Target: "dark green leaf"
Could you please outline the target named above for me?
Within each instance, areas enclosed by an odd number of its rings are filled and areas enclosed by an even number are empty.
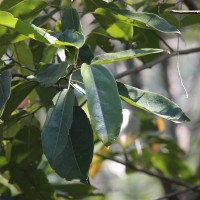
[[[179,123],[190,121],[189,119],[183,112],[178,105],[171,101],[165,97],[155,93],[142,90],[136,88],[128,85],[123,84],[119,82],[116,84],[118,85],[118,89],[121,99],[130,104],[134,106],[154,114],[164,118],[171,121]]]
[[[69,130],[71,126],[73,118],[73,109],[74,99],[75,97],[73,92],[74,91],[65,89],[61,92],[60,92],[54,97],[53,101],[55,106],[49,110],[47,116],[42,132],[42,142],[44,154],[45,154],[50,164],[55,171],[62,177],[68,178],[66,176],[67,171],[65,167],[66,163],[65,162],[65,150],[68,146],[68,142]]]
[[[73,117],[73,113],[74,95],[73,91],[65,89],[61,92],[58,93],[53,99],[54,107],[49,110],[47,116],[42,132],[42,139],[43,151],[52,167],[55,168],[56,164],[56,160],[58,156],[62,153],[66,146],[68,141],[68,138],[69,130],[71,126]]]
[[[70,7],[71,8],[66,8],[63,13],[62,19],[61,20],[61,24],[62,30],[63,32],[70,29],[73,30],[74,30],[81,33],[82,32],[81,29],[80,21],[79,16],[76,10],[75,9]]]
[[[19,187],[24,194],[27,200],[51,200],[55,199],[53,187],[50,185],[45,174],[42,170],[37,169],[30,172],[23,169],[21,169],[13,165],[10,168],[10,170],[11,176],[13,180]]]
[[[95,13],[106,15],[107,15],[109,18],[111,14],[113,18],[114,17],[119,20],[125,21],[125,22],[133,25],[134,26],[141,28],[150,29],[158,31],[165,33],[176,33],[180,34],[180,31],[170,24],[164,19],[157,15],[150,13],[144,13],[132,12],[128,10],[124,10],[116,8],[109,9],[97,8],[99,9],[95,10]]]
[[[75,198],[81,198],[85,197],[91,193],[94,189],[92,186],[84,184],[78,183],[69,183],[71,184],[60,185],[56,185],[54,186],[57,191],[58,191],[58,195],[60,190],[61,192],[61,194],[65,193],[65,195],[59,195],[62,196],[71,196]]]
[[[62,62],[64,63],[54,64],[47,64],[42,67],[39,72],[39,73],[35,75],[31,75],[27,77],[30,80],[38,82],[43,86],[49,87],[56,83],[59,79],[65,77],[67,73],[67,69],[69,66],[67,62]]]
[[[102,27],[98,27],[94,29],[89,35],[86,41],[86,44],[88,44],[92,51],[95,51],[96,46],[98,46],[103,50],[106,52],[111,52],[113,50],[113,46],[110,41],[110,37]]]
[[[40,103],[46,107],[46,108],[50,108],[48,107],[52,106],[52,100],[53,98],[56,94],[56,90],[50,87],[42,87],[38,86],[37,88],[36,86],[36,91],[40,99]]]
[[[129,49],[131,50],[127,50],[113,53],[108,53],[96,56],[91,62],[93,64],[105,64],[113,62],[116,62],[133,58],[137,58],[138,57],[147,55],[151,54],[164,52],[164,50],[160,49]]]
[[[69,145],[68,151],[66,151],[66,157],[69,159],[65,160],[69,162],[68,166],[69,165],[68,169],[73,171],[69,171],[67,176],[69,179],[78,178],[76,177],[81,178],[81,182],[87,183],[87,177],[90,165],[92,160],[93,154],[93,150],[94,146],[93,141],[93,133],[89,120],[83,110],[79,107],[74,107],[73,116],[73,122],[69,132],[70,133],[69,142],[70,147]],[[79,175],[78,175],[73,172],[75,167],[79,169],[81,174]],[[76,158],[70,161],[69,157],[71,157]]]
[[[32,81],[25,81],[17,85],[12,87],[11,94],[11,95],[7,103],[6,104],[4,112],[2,116],[2,120],[6,121],[7,120],[8,120],[11,114],[17,107],[25,98],[32,90],[36,87],[37,83]]]
[[[56,44],[64,45],[64,43],[71,44],[73,45],[67,45],[69,46],[73,46],[77,48],[78,48],[82,47],[85,41],[84,35],[83,34],[78,32],[73,29],[68,29],[66,30],[62,33],[60,33],[59,37],[58,37],[60,41],[56,41]]]
[[[91,124],[94,131],[105,145],[109,145],[113,143],[119,134],[120,129],[122,121],[122,109],[120,100],[117,89],[116,83],[111,73],[104,67],[100,65],[91,65],[83,64],[81,68],[81,72],[83,77],[83,81],[85,85],[86,94],[89,113],[90,114]]]
[[[78,65],[82,65],[80,64],[85,63],[90,64],[92,59],[94,58],[94,56],[88,45],[85,45],[81,47],[79,51],[78,58]]]
[[[17,134],[13,141],[12,140],[12,144],[11,163],[12,161],[13,165],[17,165],[20,166],[21,169],[30,170],[32,171],[33,170],[37,167],[42,157],[41,137],[40,129],[35,126],[27,127],[29,126],[24,126]]]
[[[11,82],[12,76],[10,72],[8,71],[3,71],[0,75],[0,118],[4,109],[4,107],[10,96],[11,90]]]

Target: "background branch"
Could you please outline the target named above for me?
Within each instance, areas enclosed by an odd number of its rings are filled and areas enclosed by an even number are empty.
[[[195,185],[190,187],[189,187],[183,190],[176,191],[172,193],[166,195],[162,197],[154,199],[155,200],[162,200],[169,199],[169,198],[177,196],[187,192],[193,190],[199,189],[200,185]]]
[[[186,187],[187,188],[192,187],[194,186],[190,184],[181,180],[177,179],[175,179],[169,178],[160,174],[152,172],[142,168],[138,167],[135,166],[130,163],[126,163],[117,159],[113,158],[111,158],[107,156],[97,153],[98,154],[94,154],[104,159],[110,160],[121,164],[127,167],[132,170],[139,172],[141,172],[154,177],[158,178],[162,180],[164,180],[177,185]]]
[[[177,14],[200,14],[200,10],[192,10],[186,11],[188,10],[184,11],[186,10],[172,10],[169,12]]]
[[[177,52],[171,52],[171,54],[167,54],[167,53],[162,54],[157,58],[145,64],[140,66],[141,67],[130,69],[118,74],[114,77],[117,79],[119,79],[125,76],[135,73],[137,73],[145,69],[150,68],[151,68],[157,64],[158,64],[168,59],[177,55]],[[179,55],[184,55],[193,53],[200,52],[200,47],[196,48],[195,48],[184,50],[179,51]]]

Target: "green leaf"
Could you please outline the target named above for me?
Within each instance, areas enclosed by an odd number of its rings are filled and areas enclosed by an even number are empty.
[[[159,116],[177,123],[181,123],[183,122],[190,121],[190,120],[183,112],[179,106],[165,97],[155,93],[142,90],[136,88],[128,85],[123,84],[119,82],[116,84],[118,85],[118,89],[121,99],[130,104],[134,106]]]
[[[35,16],[39,14],[39,12],[47,6],[47,4],[45,1],[41,0],[28,1],[26,0],[11,0],[13,1],[8,0],[4,0],[1,4],[0,6],[0,10],[8,11],[8,12],[12,13],[15,17],[19,17],[21,19],[33,18]]]
[[[58,37],[60,41],[56,41],[56,44],[64,45],[65,43],[67,44],[71,44],[67,46],[73,46],[77,48],[78,48],[82,47],[85,41],[85,39],[84,35],[78,32],[73,29],[68,29],[66,30],[62,33],[60,33],[59,37]]]
[[[180,23],[181,27],[189,26],[199,23],[200,19],[200,15],[199,14],[195,15],[194,14],[191,14],[187,15],[182,19]]]
[[[159,31],[165,33],[176,33],[180,34],[180,31],[176,29],[173,25],[169,24],[166,20],[155,14],[149,13],[144,13],[146,12],[140,13],[136,12],[132,12],[128,10],[124,10],[116,8],[108,9],[99,8],[95,10],[95,13],[97,13],[101,15],[107,15],[109,19],[110,16],[114,17],[119,20],[125,21],[127,23],[140,28],[149,29]]]
[[[198,182],[198,178],[194,175],[188,166],[177,156],[173,154],[169,153],[157,153],[152,156],[152,161],[153,165],[167,176],[174,178],[182,179],[182,180],[195,184]],[[175,166],[177,167],[174,167]]]
[[[70,30],[68,29],[74,30],[81,33],[82,32],[81,30],[81,26],[79,16],[76,10],[76,9],[69,7],[71,8],[66,8],[63,13],[63,15],[61,21],[61,28],[63,32],[66,30]]]
[[[72,90],[64,89],[64,90],[58,93],[53,99],[54,107],[49,109],[45,123],[42,132],[42,139],[43,151],[52,167],[55,169],[56,163],[56,159],[61,155],[67,144],[68,140],[69,129],[70,129],[72,123],[73,115],[74,94]]]
[[[0,37],[1,41],[0,39],[0,45],[5,45],[12,44],[28,39],[28,37],[24,35],[16,33],[16,32],[9,30],[9,31]],[[1,29],[3,26],[0,26]]]
[[[133,28],[132,24],[129,24],[125,22],[122,20],[117,19],[111,12],[106,9],[102,9],[101,11],[100,7],[98,10],[97,8],[93,14],[95,18],[99,23],[105,30],[107,34],[111,36],[113,38],[121,39],[126,41],[130,41],[132,40],[133,32]]]
[[[105,64],[109,63],[116,62],[133,58],[137,58],[138,57],[147,55],[151,54],[164,52],[164,50],[160,49],[151,49],[146,48],[142,49],[132,49],[118,52],[112,53],[108,53],[96,56],[91,62],[93,64]]]
[[[17,61],[25,66],[26,66],[33,69],[34,67],[33,56],[31,51],[29,47],[26,43],[22,41],[12,45],[11,48],[13,55],[16,61]]]
[[[103,28],[99,26],[100,27],[95,28],[89,35],[86,41],[86,45],[87,43],[90,47],[92,51],[95,51],[96,46],[98,46],[103,50],[106,52],[111,52],[113,50],[113,46],[110,41],[110,37]]]
[[[12,143],[11,161],[13,165],[18,165],[22,169],[33,171],[38,165],[39,164],[42,157],[41,137],[41,133],[39,128],[35,126],[27,127],[29,126],[24,126],[17,134]]]
[[[56,83],[59,79],[65,77],[67,73],[68,63],[64,62],[63,63],[55,64],[47,64],[45,65],[40,69],[39,73],[35,75],[31,75],[27,77],[30,80],[38,82],[43,86],[49,87]]]
[[[4,107],[10,96],[11,90],[11,82],[12,76],[10,72],[8,71],[3,71],[0,75],[0,118],[4,109]]]
[[[70,30],[64,34],[63,39],[63,41],[60,41],[56,38],[52,36],[44,30],[32,24],[29,24],[15,17],[11,14],[9,12],[1,11],[0,12],[0,25],[5,26],[9,28],[14,29],[15,31],[35,40],[37,40],[43,43],[45,43],[57,46],[60,45],[73,46],[78,48],[82,46],[83,45],[84,37],[83,35],[73,30]]]
[[[52,100],[54,96],[55,96],[57,92],[54,88],[50,87],[44,87],[38,86],[37,88],[36,86],[36,91],[40,99],[40,103],[46,107],[46,108],[50,108],[48,107],[52,106]]]
[[[101,0],[85,0],[83,1],[84,7],[84,11],[87,12],[92,12],[97,8],[101,7],[105,8],[110,7],[115,7],[117,6],[113,3],[112,2],[110,3],[109,4]]]
[[[13,164],[10,168],[10,172],[12,179],[19,187],[20,189],[24,194],[26,198],[24,199],[35,200],[46,200],[55,199],[53,187],[49,184],[48,180],[45,174],[42,170],[37,169],[30,172],[23,169],[19,168],[14,165]]]
[[[11,192],[9,188],[10,187],[5,186],[5,185],[0,183],[0,196],[1,200],[10,200],[9,196],[10,198],[11,196]]]
[[[81,198],[86,197],[93,192],[95,188],[90,185],[83,184],[81,183],[68,183],[70,184],[56,185],[55,184],[55,189],[62,192],[61,194],[65,193],[65,195],[59,195],[62,196],[66,196],[64,197],[70,196],[74,198]]]
[[[44,31],[40,28],[30,24],[26,23],[21,20],[20,20],[12,15],[11,13],[3,11],[0,11],[0,25],[7,26],[5,27],[11,28],[18,32],[27,36],[30,38],[41,41],[41,42],[46,43],[55,44],[55,40],[58,40],[46,32]]]
[[[109,145],[113,143],[119,134],[120,129],[122,121],[122,109],[120,100],[117,89],[116,83],[112,74],[104,67],[100,65],[91,65],[83,64],[81,68],[81,72],[83,77],[83,81],[85,85],[86,94],[89,113],[92,127],[94,131],[105,145]]]
[[[82,65],[80,64],[85,63],[90,64],[92,59],[94,58],[94,56],[88,45],[86,45],[82,46],[79,50],[78,59],[78,65]]]
[[[88,118],[84,111],[79,107],[74,107],[73,114],[73,122],[69,132],[70,133],[69,138],[69,145],[67,149],[66,150],[66,156],[68,159],[67,158],[66,162],[70,163],[68,165],[68,169],[73,171],[70,171],[66,174],[69,179],[80,178],[83,183],[87,183],[87,177],[90,165],[92,161],[94,145],[93,142],[93,132]],[[74,173],[76,167],[80,174],[80,175]],[[69,159],[71,157],[73,157],[73,159]]]
[[[6,104],[4,112],[1,118],[1,119],[5,121],[9,119],[11,114],[17,107],[25,98],[32,90],[36,87],[37,83],[32,81],[25,81],[17,85],[12,87],[11,94],[11,95],[7,103]]]

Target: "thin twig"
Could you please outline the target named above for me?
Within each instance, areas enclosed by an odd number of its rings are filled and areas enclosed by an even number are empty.
[[[96,155],[104,159],[112,160],[113,161],[121,164],[135,171],[144,173],[151,176],[158,178],[162,180],[164,180],[177,185],[186,187],[189,188],[187,187],[191,187],[194,186],[188,183],[178,179],[174,179],[164,176],[160,174],[155,173],[139,167],[137,167],[129,163],[126,163],[117,159],[113,158],[111,158],[107,156],[100,154],[96,153],[95,155]]]
[[[158,64],[168,59],[177,55],[177,52],[171,52],[171,54],[164,53],[162,54],[157,58],[145,64],[140,66],[140,67],[130,69],[116,75],[115,78],[118,79],[119,79],[125,76],[135,73],[137,73],[145,69],[150,68],[151,68],[157,64]],[[196,48],[195,48],[184,50],[179,51],[179,55],[184,55],[194,53],[200,52],[200,47]]]
[[[155,32],[151,31],[155,34],[156,38],[157,36],[159,40],[163,42],[164,45],[168,48],[169,48],[169,49],[172,53],[174,51],[170,46],[160,35]]]
[[[200,10],[171,10],[170,12],[172,13],[179,14],[200,14]]]
[[[159,198],[153,199],[156,200],[161,200],[168,199],[172,197],[180,195],[189,191],[192,191],[193,189],[193,191],[200,188],[200,185],[193,185],[195,186],[191,186],[183,190],[179,190],[171,193]]]
[[[6,52],[6,56],[12,61],[18,65],[22,68],[23,68],[32,72],[35,72],[35,70],[23,65],[19,62],[17,61],[11,56],[7,53]]]
[[[12,73],[12,78],[17,77],[25,79],[27,79],[27,77],[21,74],[16,73]]]

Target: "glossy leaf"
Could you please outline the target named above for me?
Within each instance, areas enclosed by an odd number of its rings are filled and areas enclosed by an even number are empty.
[[[53,99],[54,107],[49,109],[44,126],[42,132],[42,144],[44,153],[52,167],[53,168],[57,171],[56,167],[57,163],[57,160],[64,150],[67,145],[68,141],[69,130],[71,126],[73,117],[73,113],[74,95],[73,91],[65,89],[61,92],[58,93]],[[62,177],[63,175],[64,174],[58,172]]]
[[[0,7],[0,11],[1,10],[7,11],[11,13],[16,17],[20,18],[21,19],[33,18],[35,15],[39,14],[40,11],[47,6],[47,3],[45,1],[41,0],[28,1],[26,0],[15,0],[9,1],[11,0],[5,0],[1,3]]]
[[[190,120],[183,112],[179,106],[165,97],[155,93],[142,90],[136,88],[128,85],[123,84],[119,82],[116,84],[118,85],[118,89],[121,99],[130,104],[134,106],[154,114],[177,123],[181,123],[183,122],[190,121]]]
[[[56,83],[59,79],[65,76],[66,76],[67,72],[68,64],[65,62],[57,64],[47,64],[45,65],[40,69],[39,73],[35,75],[31,75],[27,77],[30,80],[38,82],[43,86],[49,87]]]
[[[122,121],[122,109],[120,99],[118,95],[116,83],[114,79],[112,74],[104,67],[100,65],[91,65],[83,64],[81,68],[81,72],[83,77],[83,81],[85,85],[86,94],[89,113],[92,127],[94,131],[105,145],[109,145],[113,143],[119,134],[120,129]]]
[[[66,157],[69,158],[65,161],[69,163],[68,168],[69,170],[67,175],[68,179],[80,178],[82,183],[88,183],[87,180],[88,173],[90,165],[92,161],[94,144],[93,143],[93,133],[89,120],[86,115],[84,111],[79,107],[74,107],[73,116],[73,122],[69,132],[70,133],[69,138],[69,144],[68,151],[66,148]],[[79,169],[79,175],[73,172],[77,170],[78,171]],[[69,159],[70,157],[74,159]],[[74,169],[77,168],[76,170]]]
[[[56,44],[64,45],[65,43],[69,45],[67,46],[72,46],[78,48],[82,47],[85,41],[84,35],[78,32],[73,29],[68,29],[63,32],[63,33],[58,36],[60,37],[58,37],[60,41],[56,41]]]
[[[32,81],[24,81],[17,85],[12,87],[11,91],[11,95],[7,103],[6,104],[4,112],[2,116],[2,120],[8,120],[11,114],[17,107],[25,98],[32,90],[36,87],[37,83]]]
[[[99,12],[100,10],[100,8],[94,11],[96,12],[94,13],[93,14],[95,18],[99,23],[105,30],[107,34],[113,38],[120,39],[124,41],[130,41],[132,40],[133,32],[133,28],[132,24],[129,24],[123,21],[118,19],[108,11],[108,12],[104,12],[102,11],[107,11],[106,9],[101,10],[101,12]]]
[[[89,47],[90,46],[85,45],[84,46],[80,48],[78,56],[78,65],[82,65],[80,64],[85,63],[90,64],[92,59],[94,58],[94,56],[92,52]]]
[[[5,27],[11,28],[20,33],[31,38],[42,42],[45,43],[55,44],[55,40],[57,40],[55,37],[51,36],[51,35],[40,28],[30,24],[26,23],[19,19],[15,17],[10,13],[5,11],[0,11],[0,25],[7,26]]]
[[[15,17],[11,14],[9,12],[1,11],[0,12],[0,25],[2,25],[15,30],[15,31],[24,35],[35,40],[37,40],[43,43],[51,44],[54,45],[59,44],[57,45],[62,45],[78,47],[79,49],[83,43],[84,38],[83,35],[80,34],[71,30],[65,33],[65,34],[62,41],[60,41],[56,38],[52,36],[46,31],[32,24],[29,24]]]
[[[133,58],[135,58],[151,54],[164,52],[164,50],[160,49],[129,49],[131,50],[127,50],[113,53],[108,53],[96,56],[91,62],[93,64],[105,64],[109,63],[116,62]]]
[[[109,17],[110,15],[115,18],[126,22],[127,23],[131,24],[134,26],[141,28],[150,29],[158,31],[165,33],[176,33],[180,34],[180,31],[176,29],[173,25],[169,24],[166,20],[157,15],[150,13],[144,13],[146,12],[140,13],[136,12],[132,12],[128,10],[124,10],[116,8],[108,9],[99,8],[95,10],[95,13],[97,13],[101,15],[106,15]]]
[[[11,82],[12,76],[10,72],[8,71],[3,71],[0,75],[0,116],[1,116],[5,105],[8,100],[10,96],[11,90]]]

